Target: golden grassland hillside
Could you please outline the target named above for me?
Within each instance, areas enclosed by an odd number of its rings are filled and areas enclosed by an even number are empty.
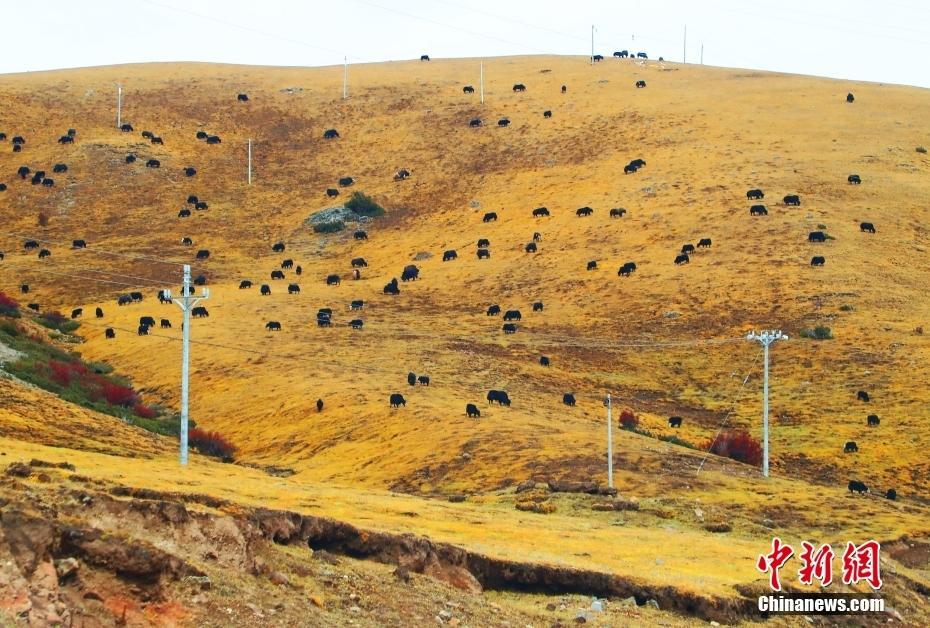
[[[287,479],[196,459],[187,476],[176,475],[170,439],[156,439],[151,458],[124,463],[95,453],[56,452],[94,465],[102,479],[118,471],[123,483],[162,489],[173,483],[247,503],[323,513],[377,529],[414,532],[499,555],[568,564],[725,596],[759,578],[752,561],[776,532],[839,542],[864,535],[887,539],[926,534],[928,358],[926,287],[930,284],[926,214],[930,159],[915,148],[929,144],[930,97],[924,89],[613,58],[591,66],[579,58],[529,57],[485,60],[485,104],[461,88],[477,81],[477,60],[386,63],[350,67],[350,98],[341,100],[342,68],[271,68],[193,64],[145,64],[0,77],[0,132],[27,139],[20,153],[0,143],[1,290],[47,309],[83,308],[80,353],[129,375],[150,401],[178,407],[180,312],[154,298],[160,287],[178,288],[181,262],[207,277],[209,317],[193,321],[191,417],[237,444],[239,462],[294,471]],[[590,511],[590,498],[564,498],[550,516],[514,511],[511,487],[525,480],[605,480],[605,393],[635,412],[646,431],[700,445],[726,426],[761,432],[761,356],[744,334],[758,328],[782,329],[791,337],[771,349],[772,480],[762,480],[757,469],[626,430],[614,433],[618,488],[644,505],[628,516]],[[387,214],[336,233],[314,233],[308,218],[342,203],[356,190],[372,195]],[[62,446],[47,427],[5,433],[4,447],[22,454]],[[56,420],[22,410],[24,390],[5,382],[4,411],[37,427]],[[517,334],[503,334],[501,317],[484,314],[490,304],[521,311]],[[381,290],[410,263],[421,271],[392,297]],[[137,336],[139,316],[170,319],[172,327]],[[50,188],[16,176],[23,164],[55,178]],[[123,83],[125,134],[115,128],[115,82]],[[704,238],[714,243],[674,265],[681,246]],[[865,480],[874,495],[858,499],[845,490],[849,479]],[[722,538],[704,529],[704,520],[732,522],[733,532]],[[511,407],[486,404],[489,389],[508,390]],[[144,290],[143,303],[117,307],[117,295]],[[179,219],[189,194],[210,205]],[[334,326],[317,327],[316,311],[332,307]],[[407,386],[407,372],[429,375],[430,386]],[[829,326],[832,339],[816,340],[799,332]],[[303,269],[271,280],[285,258]],[[469,495],[462,505],[427,499],[452,493]],[[252,139],[253,183],[246,184],[246,145]],[[26,239],[39,240],[50,258],[22,248]],[[490,259],[476,258],[478,239],[490,239]],[[367,261],[356,281],[349,262],[359,256]],[[647,164],[631,175],[622,168],[637,157]],[[407,406],[389,408],[391,393],[403,393]],[[196,139],[198,130],[221,137],[219,145]],[[465,417],[465,403],[479,405],[481,419]],[[826,243],[808,243],[811,230],[829,234]],[[749,206],[761,202],[769,215],[750,217]],[[638,266],[629,278],[616,273],[629,260]],[[77,130],[73,145],[56,141],[70,128]],[[158,146],[139,136],[145,129],[164,139]],[[781,203],[788,193],[801,196],[799,208]],[[764,189],[763,201],[747,200],[749,188]],[[898,502],[878,498],[888,488],[897,488]],[[668,428],[669,416],[683,416],[681,429]],[[62,409],[69,421],[97,421]],[[576,406],[562,405],[563,393],[574,393]],[[538,231],[538,253],[524,251]],[[266,332],[267,321],[281,322],[281,332]],[[880,415],[879,427],[866,426],[868,414]],[[927,579],[926,564],[909,577]],[[842,453],[851,439],[859,453]],[[531,216],[542,205],[551,216]]]

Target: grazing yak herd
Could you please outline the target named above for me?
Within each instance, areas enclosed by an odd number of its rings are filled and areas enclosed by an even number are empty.
[[[43,169],[23,164],[15,173],[22,181],[29,179],[32,185],[55,186],[55,181]],[[685,243],[672,259],[676,266],[689,264],[697,249],[709,249],[713,243],[710,237],[701,237],[696,245]],[[746,199],[757,202],[748,209],[751,217],[764,217],[770,215],[767,206],[758,202],[764,200],[765,194],[761,187],[746,191]],[[523,314],[517,308],[503,311],[503,334],[516,334]],[[208,210],[208,202],[195,195],[190,195],[178,214],[179,219],[190,218],[192,211]],[[279,268],[270,272],[270,281],[286,281],[285,269],[301,276],[302,268],[289,258],[282,261]],[[489,390],[486,396],[487,403],[510,408],[512,401],[506,390]],[[475,253],[478,260],[491,259],[490,239],[478,238]],[[118,307],[143,302],[143,293],[135,291],[116,297]],[[420,280],[420,268],[410,263],[401,270],[400,280],[404,282]],[[333,327],[333,311],[329,308],[320,308],[316,317],[318,327]],[[157,324],[153,316],[140,316],[137,335],[144,336]],[[406,379],[410,386],[430,386],[430,376],[409,372]],[[623,175],[633,175],[646,166],[645,159],[635,158],[623,167]],[[38,250],[39,260],[53,254],[34,239],[24,242],[25,251]],[[208,145],[221,144],[220,136],[200,130],[194,136]],[[360,269],[369,267],[365,258],[357,257],[350,261],[354,279],[362,277]],[[534,232],[532,240],[523,246],[526,254],[535,254],[542,239],[540,232]],[[637,270],[636,261],[627,261],[617,271],[618,276],[628,278]],[[821,230],[808,233],[808,243],[821,244],[832,238]],[[406,407],[407,401],[400,392],[389,394],[390,408]],[[800,207],[801,201],[799,194],[787,194],[781,199],[784,207]],[[383,294],[400,296],[399,279],[395,278],[384,286]],[[531,210],[531,217],[536,220],[548,219],[553,215],[546,206]],[[154,145],[164,145],[164,138],[147,129],[140,134]],[[465,403],[465,415],[470,418],[481,418],[481,412],[476,403]],[[862,481],[852,480],[848,486],[849,491],[862,494],[870,490]],[[26,137],[15,135],[11,141],[12,151],[22,154]],[[61,144],[75,144],[76,129],[69,130],[57,140]],[[582,220],[593,215],[596,209],[585,205],[574,212]],[[264,324],[267,332],[282,332],[282,322],[270,320]],[[331,273],[324,278],[327,286],[341,285],[341,274]],[[616,207],[609,210],[610,219],[621,219],[628,214],[625,208]],[[321,136],[327,141],[341,138],[338,129],[329,128]],[[567,392],[562,395],[562,404],[572,407],[577,403],[574,393]],[[457,250],[443,251],[442,262],[453,262],[459,258]],[[485,310],[488,317],[499,316],[502,311],[500,305],[492,304]],[[362,299],[353,299],[347,308],[352,311],[363,310],[365,303]],[[411,176],[409,169],[400,169],[394,175],[394,181],[403,181]],[[680,415],[668,418],[669,428],[680,428],[684,420]],[[200,248],[195,255],[196,260],[205,261],[211,258],[210,250]],[[482,219],[483,223],[497,222],[500,217],[497,212],[486,212]],[[67,163],[57,163],[50,168],[54,174],[68,173]],[[876,229],[872,222],[862,222],[859,229],[864,233],[875,234]],[[346,324],[351,330],[362,330],[362,318],[353,318]],[[199,306],[192,309],[194,318],[209,317],[206,307]],[[881,424],[877,414],[868,414],[867,427],[876,428]],[[848,441],[842,450],[848,454],[859,452],[856,441]],[[292,281],[287,284],[287,294],[300,295],[300,285]],[[337,179],[338,187],[349,187],[356,182],[351,176]],[[809,265],[819,267],[825,265],[825,255],[814,255]],[[196,168],[189,165],[179,169],[188,178],[197,176]],[[159,159],[147,158],[145,167],[156,169],[162,167]],[[271,247],[273,253],[280,254],[286,251],[285,242],[278,242]],[[354,241],[368,240],[367,231],[358,230],[353,233]],[[271,284],[263,283],[259,290],[260,297],[272,294]],[[849,174],[847,184],[858,185],[863,182],[858,174]],[[84,239],[73,239],[72,250],[88,247]],[[524,83],[514,83],[512,91],[518,94],[528,91]],[[103,335],[108,339],[116,339],[116,329],[107,326]],[[134,153],[128,153],[123,161],[133,165],[140,157]],[[598,260],[589,260],[585,266],[588,271],[598,271]],[[239,289],[250,289],[254,284],[249,278],[239,282]],[[467,121],[469,127],[476,128],[484,125],[479,117]],[[552,365],[550,356],[539,356],[539,364],[544,367]],[[871,402],[867,391],[859,391],[857,397],[860,402]],[[625,50],[613,53],[615,58],[633,58],[632,54]],[[119,127],[122,133],[134,133],[132,124],[124,123]],[[339,188],[326,188],[325,195],[331,198],[339,195]],[[171,322],[163,318],[157,323],[161,329],[171,329]],[[235,98],[242,103],[251,102],[247,94],[239,93]],[[499,118],[498,127],[508,127],[511,123],[509,118]],[[72,319],[82,317],[83,308],[75,308],[71,314]],[[543,302],[532,303],[533,313],[543,311]],[[465,85],[461,91],[467,95],[476,92],[471,85]],[[157,296],[161,303],[171,303],[162,290]],[[205,275],[199,275],[194,283],[202,285],[207,282]],[[896,499],[895,489],[886,491],[886,498]],[[194,245],[191,237],[183,237],[182,245]],[[103,308],[96,307],[96,318],[104,318]],[[634,87],[646,88],[645,81],[637,80]],[[317,410],[322,411],[324,402],[320,399],[316,401]],[[28,284],[23,283],[20,290],[25,294],[29,292]],[[6,191],[9,185],[0,181],[0,192]],[[552,118],[552,110],[544,110],[543,117]],[[39,305],[31,302],[28,307],[38,312]],[[853,94],[847,94],[846,102],[854,102]],[[647,55],[641,51],[635,58],[646,59]],[[7,141],[6,133],[0,133],[0,141]],[[561,85],[561,94],[567,93],[567,85]],[[420,60],[429,61],[429,56],[423,55]],[[599,54],[594,61],[604,59]]]

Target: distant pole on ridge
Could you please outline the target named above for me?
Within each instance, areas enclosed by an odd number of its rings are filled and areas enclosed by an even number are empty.
[[[251,185],[252,181],[252,171],[251,173],[252,165],[252,141],[249,137],[248,142],[247,177],[248,185]]]
[[[121,102],[122,88],[121,84],[117,83],[117,120],[116,125],[118,129],[122,126],[121,119]]]
[[[484,104],[484,82],[483,63],[483,59],[480,63],[480,75],[479,79],[480,87],[480,100],[481,104]]]
[[[702,42],[701,46],[700,59],[700,64],[703,65],[703,54],[704,46]]]
[[[595,27],[593,24],[591,27],[591,53],[590,62],[592,66],[594,63],[594,35]]]
[[[347,57],[344,57],[344,65],[343,88],[343,97],[342,95],[343,100],[347,99],[348,89],[348,70]]]

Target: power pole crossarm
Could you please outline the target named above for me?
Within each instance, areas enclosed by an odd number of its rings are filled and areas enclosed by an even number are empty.
[[[762,331],[761,333],[751,332],[747,335],[746,339],[752,341],[757,341],[762,344],[764,351],[764,374],[763,397],[763,476],[768,478],[769,474],[769,366],[769,346],[777,340],[788,339],[787,335],[782,334],[781,330],[775,330],[771,331]]]

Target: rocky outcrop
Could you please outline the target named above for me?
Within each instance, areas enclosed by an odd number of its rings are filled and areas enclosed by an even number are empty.
[[[313,550],[320,550],[397,565],[405,573],[419,573],[436,578],[464,590],[478,592],[484,589],[501,589],[558,593],[580,593],[605,597],[633,597],[641,606],[648,600],[656,600],[662,609],[727,623],[751,616],[755,610],[753,600],[702,595],[666,586],[656,586],[608,573],[535,563],[523,563],[484,556],[450,544],[434,542],[427,538],[410,534],[394,534],[362,530],[350,524],[322,517],[305,516],[292,512],[261,509],[252,513],[251,522],[262,535],[279,543],[307,543]]]
[[[125,579],[148,585],[157,585],[161,577],[165,576],[177,579],[183,576],[204,576],[204,573],[181,559],[142,541],[128,539],[105,533],[99,530],[66,526],[60,532],[59,555],[77,557],[88,563],[112,572]]]

